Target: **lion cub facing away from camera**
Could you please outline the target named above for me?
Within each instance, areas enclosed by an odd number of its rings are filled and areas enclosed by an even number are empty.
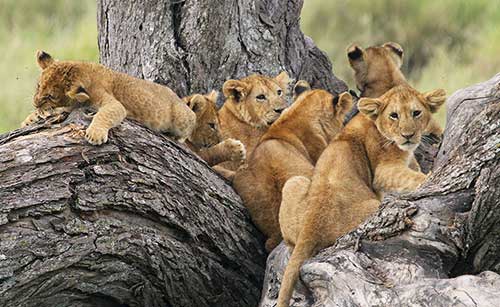
[[[227,161],[242,162],[245,158],[245,147],[240,141],[233,139],[229,139],[223,140],[220,130],[220,125],[218,117],[216,103],[218,94],[215,90],[206,95],[196,94],[182,98],[196,115],[196,125],[186,144],[204,160],[211,166]]]
[[[445,91],[437,90],[422,95],[408,85],[401,85],[393,88],[377,99],[363,98],[359,101],[358,106],[361,113],[355,116],[322,154],[317,163],[311,179],[301,176],[293,177],[287,181],[283,189],[281,208],[279,214],[279,221],[283,237],[288,246],[294,247],[283,277],[278,299],[278,307],[288,306],[302,263],[322,249],[333,244],[338,237],[355,228],[379,207],[382,193],[391,191],[404,192],[416,190],[427,178],[423,173],[410,169],[408,164],[414,159],[413,152],[420,142],[422,134],[432,115],[445,102]]]
[[[352,96],[348,93],[343,93],[339,96],[335,96],[324,90],[308,90],[301,94],[289,109],[285,111],[277,121],[273,123],[249,157],[246,166],[239,169],[234,177],[233,186],[242,199],[256,225],[268,238],[266,242],[266,249],[269,253],[274,248],[282,241],[278,218],[279,209],[281,201],[281,191],[287,179],[298,175],[310,177],[316,162],[322,152],[343,127],[343,121],[346,113],[352,106]],[[294,89],[295,93],[309,87],[301,82]]]
[[[71,61],[56,61],[47,53],[40,50],[37,54],[37,62],[42,71],[34,98],[34,106],[38,109],[23,122],[23,126],[29,124],[41,114],[48,113],[57,108],[64,108],[71,109],[80,103],[87,103],[98,111],[86,131],[85,137],[92,144],[97,145],[107,142],[109,129],[118,126],[126,117],[137,120],[149,128],[161,132],[167,133],[180,142],[186,141],[195,127],[196,115],[170,88],[152,82],[136,78],[122,73],[116,72],[100,64]]]

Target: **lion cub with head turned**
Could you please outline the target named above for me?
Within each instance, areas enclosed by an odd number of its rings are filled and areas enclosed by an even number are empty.
[[[339,96],[335,96],[324,90],[309,90],[309,85],[303,81],[299,81],[294,89],[294,94],[298,97],[289,109],[285,111],[277,121],[273,123],[249,157],[246,166],[237,171],[233,181],[233,186],[242,199],[256,225],[268,238],[266,242],[267,251],[274,249],[282,240],[278,218],[279,209],[281,201],[281,191],[285,182],[291,177],[300,175],[310,177],[317,160],[330,141],[338,134],[343,127],[343,121],[346,113],[352,106],[352,96],[348,93],[343,93]],[[296,94],[305,90],[300,96]]]
[[[357,86],[361,93],[360,97],[376,98],[381,96],[395,86],[408,84],[406,79],[400,69],[402,65],[404,53],[403,48],[398,44],[394,42],[387,42],[380,46],[372,46],[365,49],[355,44],[351,45],[347,50],[347,54],[351,68],[354,70],[354,75]],[[441,138],[443,130],[438,122],[432,118],[425,130],[424,134],[431,134]]]
[[[402,192],[413,191],[425,181],[426,175],[409,167],[414,160],[413,150],[420,144],[422,133],[431,119],[431,113],[435,113],[445,100],[445,90],[437,90],[423,94],[404,84],[392,88],[378,99],[368,98],[361,98],[357,105],[360,111],[325,150],[317,162],[311,179],[303,176],[293,177],[287,181],[283,189],[279,221],[283,237],[288,246],[294,247],[283,277],[278,299],[278,307],[288,306],[302,263],[323,248],[332,245],[338,237],[353,229],[378,208],[383,193],[393,191]]]
[[[196,94],[182,98],[193,111],[196,115],[196,125],[186,144],[204,160],[211,166],[228,161],[242,162],[245,158],[245,147],[240,141],[233,139],[229,139],[223,140],[220,130],[220,124],[217,113],[216,103],[218,94],[215,90],[206,95]]]
[[[54,109],[61,108],[71,109],[80,103],[86,103],[98,110],[86,131],[85,137],[92,144],[97,145],[107,142],[109,129],[118,126],[126,117],[134,119],[142,123],[149,128],[161,132],[167,133],[182,143],[190,136],[195,126],[196,116],[186,104],[169,88],[152,82],[136,78],[122,73],[116,72],[100,64],[71,61],[56,61],[47,53],[40,50],[37,54],[37,62],[42,71],[34,98],[34,106],[38,109],[23,122],[23,126],[29,124],[42,114],[49,113]]]
[[[221,132],[224,139],[232,138],[240,141],[244,144],[247,155],[249,157],[262,136],[268,129],[273,122],[277,119],[287,106],[286,96],[290,79],[286,72],[282,72],[274,78],[256,74],[237,80],[229,80],[224,83],[223,88],[223,92],[226,99],[218,113]],[[234,176],[234,172],[239,168],[239,163],[224,163],[213,167],[231,181]]]

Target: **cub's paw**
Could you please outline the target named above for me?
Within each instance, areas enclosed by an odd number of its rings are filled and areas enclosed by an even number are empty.
[[[244,161],[246,158],[246,150],[244,144],[238,140],[232,139],[228,139],[224,141],[225,148],[229,154],[229,156],[231,161]]]
[[[23,128],[32,124],[38,121],[41,118],[38,115],[34,114],[30,114],[21,124],[21,128]]]
[[[86,130],[85,137],[88,142],[93,145],[100,145],[107,142],[108,138],[108,129],[102,128],[97,128],[93,126],[89,126]]]

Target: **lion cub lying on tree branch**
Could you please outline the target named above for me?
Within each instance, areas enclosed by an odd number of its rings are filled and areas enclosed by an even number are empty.
[[[37,62],[42,71],[34,98],[34,106],[38,109],[23,122],[23,126],[27,125],[57,108],[64,108],[70,110],[80,103],[87,103],[97,111],[85,134],[86,139],[92,144],[97,145],[107,142],[109,129],[118,126],[126,117],[134,119],[142,123],[149,128],[161,132],[167,133],[180,142],[184,142],[191,134],[195,126],[196,116],[186,104],[169,88],[152,82],[132,77],[128,75],[114,71],[100,64],[71,61],[56,61],[47,53],[40,50],[37,54]]]
[[[344,129],[324,151],[316,164],[312,178],[301,176],[292,177],[284,184],[279,220],[283,237],[288,246],[294,247],[283,277],[278,299],[278,307],[288,306],[302,263],[320,250],[335,243],[338,237],[355,228],[379,207],[381,197],[384,192],[402,192],[413,191],[425,181],[426,175],[409,167],[416,162],[412,152],[420,144],[422,133],[431,119],[431,113],[435,113],[445,100],[445,90],[436,90],[427,94],[422,94],[405,84],[393,88],[377,99],[361,98],[358,104],[360,112],[348,123]]]
[[[266,244],[267,251],[271,251],[282,241],[278,218],[278,214],[281,201],[281,191],[286,181],[293,176],[311,176],[315,163],[328,144],[340,131],[343,127],[344,116],[352,106],[352,96],[348,93],[343,93],[338,96],[334,96],[324,90],[309,90],[309,85],[303,81],[299,81],[294,89],[294,93],[296,97],[299,91],[306,90],[297,99],[288,110],[283,113],[277,121],[272,124],[248,159],[246,167],[238,170],[233,181],[233,186],[242,199],[248,209],[255,224],[268,238]]]

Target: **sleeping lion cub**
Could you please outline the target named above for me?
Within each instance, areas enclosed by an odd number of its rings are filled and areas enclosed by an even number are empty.
[[[339,96],[334,96],[324,90],[309,90],[309,85],[300,80],[293,91],[296,96],[301,91],[305,91],[297,99],[267,131],[248,159],[247,166],[238,170],[233,181],[233,186],[242,199],[257,227],[267,236],[266,246],[267,252],[275,248],[282,240],[279,226],[278,215],[281,199],[281,191],[287,179],[298,175],[310,177],[317,160],[330,141],[338,134],[343,127],[344,114],[352,107],[352,96],[348,93],[343,93]]]
[[[408,85],[401,85],[393,88],[377,99],[363,98],[357,103],[361,113],[356,115],[326,149],[318,160],[311,179],[303,176],[293,177],[287,181],[283,189],[281,208],[279,214],[279,220],[283,237],[288,246],[292,247],[293,251],[283,277],[278,299],[278,307],[288,306],[302,263],[320,250],[333,244],[337,238],[357,226],[379,207],[381,197],[384,192],[404,192],[416,190],[426,180],[426,175],[409,167],[411,163],[416,163],[412,152],[420,143],[422,134],[432,115],[445,102],[445,91],[437,90],[422,95]]]
[[[182,100],[169,88],[152,82],[132,77],[128,75],[114,71],[100,64],[71,61],[56,61],[47,53],[40,50],[37,54],[37,62],[42,71],[34,98],[34,105],[37,110],[33,113],[23,122],[23,126],[28,125],[39,117],[51,112],[57,108],[71,109],[79,103],[86,103],[98,110],[86,131],[85,138],[92,144],[97,145],[107,142],[109,129],[118,126],[126,117],[134,119],[154,130],[167,133],[180,142],[185,141],[191,134],[195,126],[196,116]]]
[[[217,113],[216,103],[218,94],[215,90],[206,95],[196,94],[182,98],[193,111],[196,115],[196,125],[186,144],[204,160],[211,166],[227,161],[242,162],[245,158],[245,147],[240,141],[233,139],[229,139],[223,140],[220,131],[220,125]]]

